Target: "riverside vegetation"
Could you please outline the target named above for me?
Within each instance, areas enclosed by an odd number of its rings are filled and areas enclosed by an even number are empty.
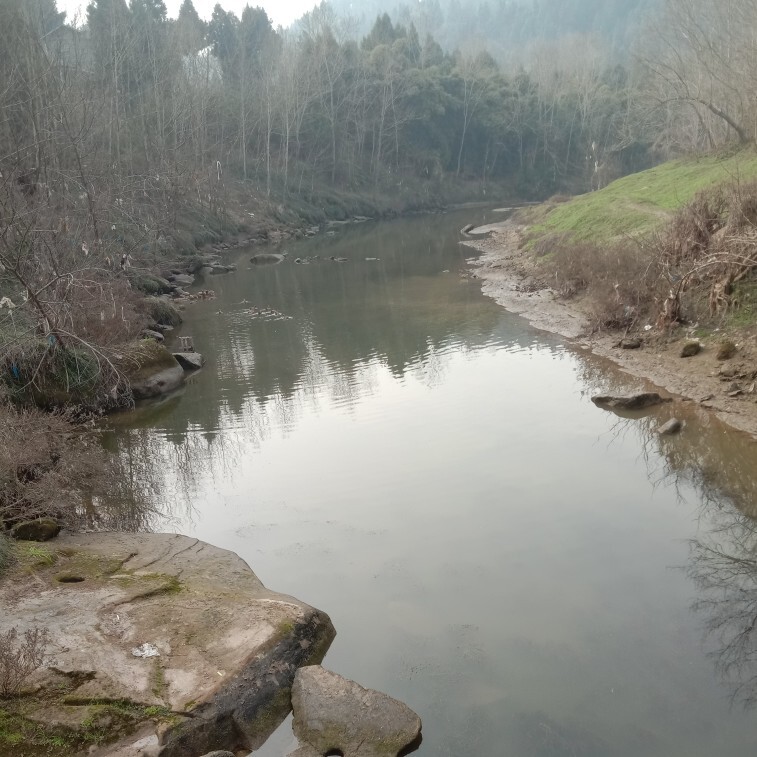
[[[594,328],[630,331],[651,324],[661,334],[687,322],[701,329],[752,327],[756,293],[757,159],[754,154],[757,67],[750,52],[756,17],[754,0],[735,0],[724,9],[702,0],[608,3],[600,22],[588,26],[590,1],[475,4],[479,38],[464,32],[451,3],[429,4],[391,19],[383,4],[358,39],[335,9],[323,2],[289,30],[274,29],[264,10],[247,7],[239,17],[217,5],[207,22],[187,0],[172,20],[162,0],[92,0],[79,26],[68,21],[53,0],[0,0],[0,395],[0,521],[5,526],[48,515],[71,527],[116,525],[118,472],[99,444],[92,416],[133,402],[129,378],[161,349],[141,338],[146,327],[179,322],[180,314],[164,295],[166,271],[195,271],[224,244],[277,242],[328,221],[441,208],[452,200],[554,199],[518,217],[529,229],[525,242],[540,276],[567,297],[586,297]],[[521,20],[507,50],[492,44],[497,24]],[[0,532],[0,570],[19,553]]]
[[[558,197],[536,208],[521,211],[514,220],[525,225],[524,247],[533,257],[536,274],[565,298],[582,300],[595,330],[621,330],[627,334],[651,325],[656,333],[672,334],[677,326],[696,324],[700,333],[753,325],[753,275],[757,266],[757,157],[751,148],[725,154],[719,153],[674,161],[617,181],[601,191],[570,200]]]

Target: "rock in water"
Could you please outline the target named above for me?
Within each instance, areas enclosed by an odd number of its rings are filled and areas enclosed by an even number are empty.
[[[41,518],[36,520],[26,521],[18,523],[11,528],[10,533],[11,537],[18,540],[35,541],[47,541],[57,537],[61,529],[60,524],[55,520],[51,518]]]
[[[657,431],[659,435],[673,435],[681,431],[683,424],[680,420],[675,418],[672,418],[664,424],[659,427]]]
[[[680,357],[685,358],[695,356],[701,352],[702,346],[700,342],[695,340],[691,340],[686,342],[683,346],[681,350]]]
[[[285,257],[281,254],[271,253],[261,253],[255,255],[250,258],[250,263],[257,265],[265,265],[278,264],[284,261]]]
[[[418,740],[421,732],[421,721],[417,714],[401,702],[377,691],[365,688],[317,665],[300,668],[297,672],[292,690],[293,724],[294,733],[304,746],[293,754],[303,757],[310,755],[341,754],[345,757],[394,757],[404,749]]]
[[[640,410],[660,404],[672,401],[671,398],[663,398],[658,393],[652,392],[647,392],[626,396],[601,395],[593,397],[592,401],[598,406],[609,409],[632,410]]]
[[[200,369],[204,364],[204,358],[200,353],[194,352],[177,352],[172,354],[184,371],[192,371]]]

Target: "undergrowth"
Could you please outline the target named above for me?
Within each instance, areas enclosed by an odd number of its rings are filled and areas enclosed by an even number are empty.
[[[532,253],[542,259],[542,264],[554,288],[565,297],[585,295],[595,329],[630,329],[646,323],[662,328],[679,323],[697,323],[705,325],[753,325],[755,313],[755,275],[757,271],[757,181],[735,181],[716,185],[697,193],[665,221],[646,229],[646,233],[637,237],[620,236],[611,241],[585,240],[566,231],[537,234],[532,227],[530,242]],[[586,229],[609,221],[596,215],[582,227]],[[593,203],[597,208],[608,201],[606,195]]]

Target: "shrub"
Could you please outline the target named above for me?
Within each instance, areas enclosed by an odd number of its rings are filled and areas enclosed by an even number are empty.
[[[594,328],[629,328],[643,318],[651,318],[667,293],[667,283],[652,249],[628,243],[602,246],[585,243],[573,243],[560,245],[546,265],[552,275],[555,289],[563,296],[571,297],[581,293],[585,294]]]
[[[49,634],[47,629],[35,628],[27,630],[21,638],[16,627],[12,627],[4,633],[0,633],[0,697],[10,697],[17,694],[27,677],[39,668],[43,666],[48,656]]]
[[[109,460],[95,433],[90,427],[75,423],[71,413],[48,413],[35,409],[20,409],[0,405],[0,520],[9,524],[41,517],[52,517],[69,526],[76,526],[83,517],[86,503],[91,503],[91,493],[106,485],[109,475]]]

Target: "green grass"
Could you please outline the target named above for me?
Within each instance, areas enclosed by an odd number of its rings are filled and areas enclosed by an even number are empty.
[[[599,242],[616,241],[624,237],[635,237],[652,231],[666,220],[676,210],[691,200],[699,191],[723,182],[753,181],[757,176],[757,152],[749,148],[729,153],[718,153],[671,161],[651,169],[619,179],[602,190],[579,196],[568,202],[555,205],[546,204],[521,214],[521,220],[531,226],[529,235],[532,245],[537,239],[553,235],[567,235],[575,240]]]

